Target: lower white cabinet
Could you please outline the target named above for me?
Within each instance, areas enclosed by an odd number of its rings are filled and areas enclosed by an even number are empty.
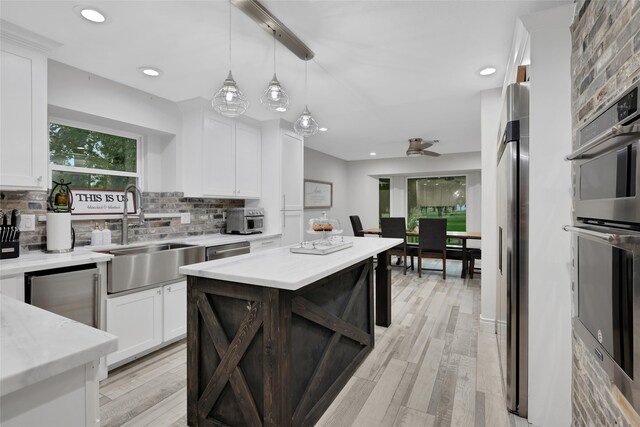
[[[281,238],[278,235],[278,237],[256,240],[250,242],[250,249],[251,253],[259,252],[262,251],[275,248],[280,247]]]
[[[186,335],[187,287],[187,282],[184,280],[161,287],[114,297],[107,299],[106,317],[107,332],[118,336],[118,350],[107,356],[107,365],[112,366],[117,363],[146,352],[164,343]]]
[[[163,307],[162,288],[156,288],[107,299],[107,311],[106,316],[107,332],[118,336],[118,351],[107,355],[107,362],[109,366],[159,345],[162,341],[162,311]]]
[[[165,285],[163,289],[163,341],[168,341],[186,334],[187,310],[187,283],[185,279],[184,281],[173,284]]]

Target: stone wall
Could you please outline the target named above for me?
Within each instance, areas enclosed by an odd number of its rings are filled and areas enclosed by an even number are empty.
[[[215,199],[207,198],[185,198],[181,192],[144,192],[143,197],[143,206],[146,214],[171,214],[187,212],[191,213],[190,224],[181,224],[180,218],[172,218],[168,217],[147,219],[143,225],[137,225],[137,217],[130,217],[129,243],[151,240],[186,237],[217,233],[225,226],[224,210],[229,207],[244,207],[244,200]],[[46,249],[46,222],[37,221],[38,216],[46,214],[48,193],[41,191],[3,191],[0,196],[0,208],[6,212],[14,208],[20,209],[22,214],[36,214],[36,230],[32,232],[23,232],[21,236],[21,254],[28,251]],[[73,225],[76,235],[76,246],[82,246],[90,244],[92,231],[97,221],[103,228],[105,220],[74,220]],[[122,224],[120,219],[106,221],[112,233],[112,243],[119,243],[121,238]]]
[[[572,28],[572,119],[575,148],[577,130],[594,117],[603,107],[640,78],[640,0],[578,0],[576,6],[576,14]],[[574,332],[573,345],[572,398],[573,424],[577,426],[624,425],[638,425],[640,418],[611,382],[592,354]]]

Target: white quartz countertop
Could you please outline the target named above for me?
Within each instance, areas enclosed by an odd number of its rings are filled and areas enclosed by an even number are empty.
[[[108,333],[8,297],[0,295],[0,397],[97,359],[117,349],[117,337]]]
[[[10,277],[33,271],[98,262],[110,261],[112,255],[93,251],[98,250],[109,250],[171,242],[178,243],[184,243],[205,246],[212,246],[249,241],[253,241],[279,237],[281,234],[262,234],[242,235],[220,234],[211,234],[184,238],[137,242],[126,246],[116,245],[93,247],[89,246],[77,247],[71,252],[63,253],[30,252],[13,259],[0,260],[0,278]]]
[[[352,247],[326,255],[316,255],[291,253],[289,247],[285,247],[249,254],[180,267],[180,273],[188,275],[295,291],[318,280],[402,243],[402,239],[353,237],[345,237],[345,240],[351,240],[355,243]]]

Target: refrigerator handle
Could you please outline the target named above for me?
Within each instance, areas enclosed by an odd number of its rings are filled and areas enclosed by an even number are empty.
[[[499,234],[498,240],[499,244],[499,270],[502,275],[502,253],[503,249],[502,244],[502,236],[503,232],[502,227],[499,226],[498,228]]]
[[[94,298],[94,326],[96,329],[100,329],[101,307],[101,274],[96,272],[93,276],[94,278],[94,289],[95,293]]]

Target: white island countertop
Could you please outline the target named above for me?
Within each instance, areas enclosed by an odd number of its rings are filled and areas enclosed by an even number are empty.
[[[108,333],[8,297],[0,295],[0,396],[3,396],[95,360],[117,349],[117,337]]]
[[[179,269],[181,274],[228,281],[294,291],[336,272],[391,248],[402,243],[402,239],[354,237],[345,237],[345,240],[354,241],[353,246],[327,255],[295,254],[290,252],[289,247],[285,247],[218,260],[184,266]]]

